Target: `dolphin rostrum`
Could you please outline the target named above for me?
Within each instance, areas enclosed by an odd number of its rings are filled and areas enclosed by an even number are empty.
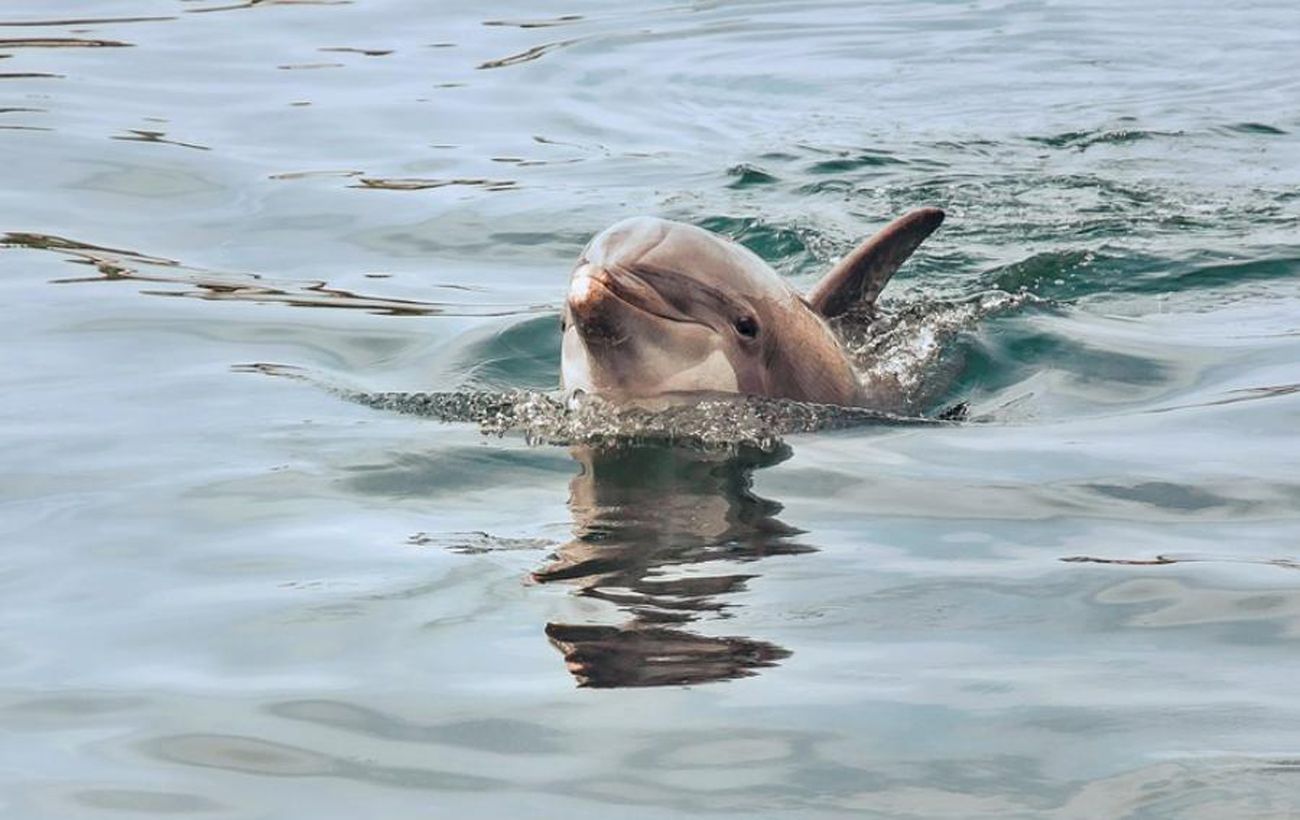
[[[920,208],[900,217],[842,259],[803,297],[757,255],[740,245],[696,226],[644,216],[619,222],[592,238],[574,269],[563,314],[562,387],[569,392],[580,390],[617,399],[635,399],[698,391],[745,394],[826,404],[861,405],[870,401],[828,320],[856,308],[870,311],[888,280],[925,238],[941,224],[945,214],[937,208]]]

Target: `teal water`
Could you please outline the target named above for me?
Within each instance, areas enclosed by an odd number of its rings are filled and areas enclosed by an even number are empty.
[[[667,4],[254,0],[8,0],[0,10],[0,283],[6,303],[0,401],[0,813],[12,818],[213,817],[852,817],[1273,818],[1299,814],[1300,456],[1300,10],[1291,2],[703,2]],[[888,321],[864,344],[870,367],[905,384],[916,413],[968,401],[971,420],[960,424],[857,424],[731,448],[557,446],[344,399],[338,391],[459,394],[550,390],[558,382],[558,311],[571,263],[590,235],[621,217],[647,212],[692,222],[744,241],[800,286],[889,218],[926,203],[950,215],[887,292]]]

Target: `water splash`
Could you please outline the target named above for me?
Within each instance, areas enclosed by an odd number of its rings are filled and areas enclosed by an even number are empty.
[[[427,418],[443,422],[476,424],[484,435],[520,434],[532,445],[589,445],[605,447],[627,447],[660,444],[693,449],[734,452],[750,447],[769,452],[781,447],[784,435],[869,426],[952,425],[952,416],[932,417],[899,414],[866,408],[817,404],[734,394],[696,393],[669,394],[631,403],[614,403],[590,394],[529,391],[371,392],[335,385],[294,366],[269,363],[235,365],[236,372],[253,372],[298,380],[314,385],[345,400],[379,410]]]
[[[875,406],[903,413],[914,413],[940,399],[950,385],[950,379],[942,379],[937,367],[953,339],[963,332],[973,329],[981,320],[1031,304],[1042,304],[1046,301],[1028,292],[1013,293],[995,290],[956,300],[919,301],[904,306],[894,313],[876,316],[851,313],[835,322],[835,329],[843,340],[867,393],[878,401]]]
[[[667,444],[680,447],[731,451],[750,446],[769,452],[779,447],[785,435],[871,425],[929,425],[949,423],[943,420],[889,413],[870,409],[833,406],[749,396],[714,394],[684,394],[661,396],[647,403],[617,404],[589,394],[564,395],[529,391],[432,393],[376,393],[344,391],[338,394],[350,401],[385,410],[435,418],[442,421],[477,423],[484,434],[522,433],[530,444],[617,446]]]

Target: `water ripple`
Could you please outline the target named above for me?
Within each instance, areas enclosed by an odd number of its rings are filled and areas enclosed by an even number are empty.
[[[539,59],[544,56],[557,50],[565,48],[580,41],[575,39],[558,41],[532,47],[520,52],[502,58],[489,60],[481,63],[476,67],[480,70],[502,68],[517,65]]]
[[[112,40],[75,38],[50,38],[0,38],[0,49],[23,48],[81,48],[132,47],[132,43]]]
[[[361,294],[331,286],[325,280],[298,280],[276,279],[253,273],[223,273],[185,266],[176,261],[131,251],[104,247],[56,236],[21,232],[0,235],[0,248],[16,248],[57,252],[75,263],[92,266],[97,275],[56,279],[51,282],[60,285],[100,282],[137,282],[178,286],[167,290],[145,289],[140,292],[149,295],[195,298],[210,301],[250,302],[316,308],[334,308],[397,316],[459,315],[500,316],[534,312],[550,307],[524,306],[490,306],[427,301]]]

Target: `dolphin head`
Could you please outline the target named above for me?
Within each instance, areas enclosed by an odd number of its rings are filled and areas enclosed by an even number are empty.
[[[592,239],[573,270],[563,317],[562,376],[564,388],[628,398],[697,391],[736,393],[847,404],[853,401],[858,383],[839,344],[821,317],[762,260],[742,246],[697,227],[656,218],[640,217],[617,223]]]

